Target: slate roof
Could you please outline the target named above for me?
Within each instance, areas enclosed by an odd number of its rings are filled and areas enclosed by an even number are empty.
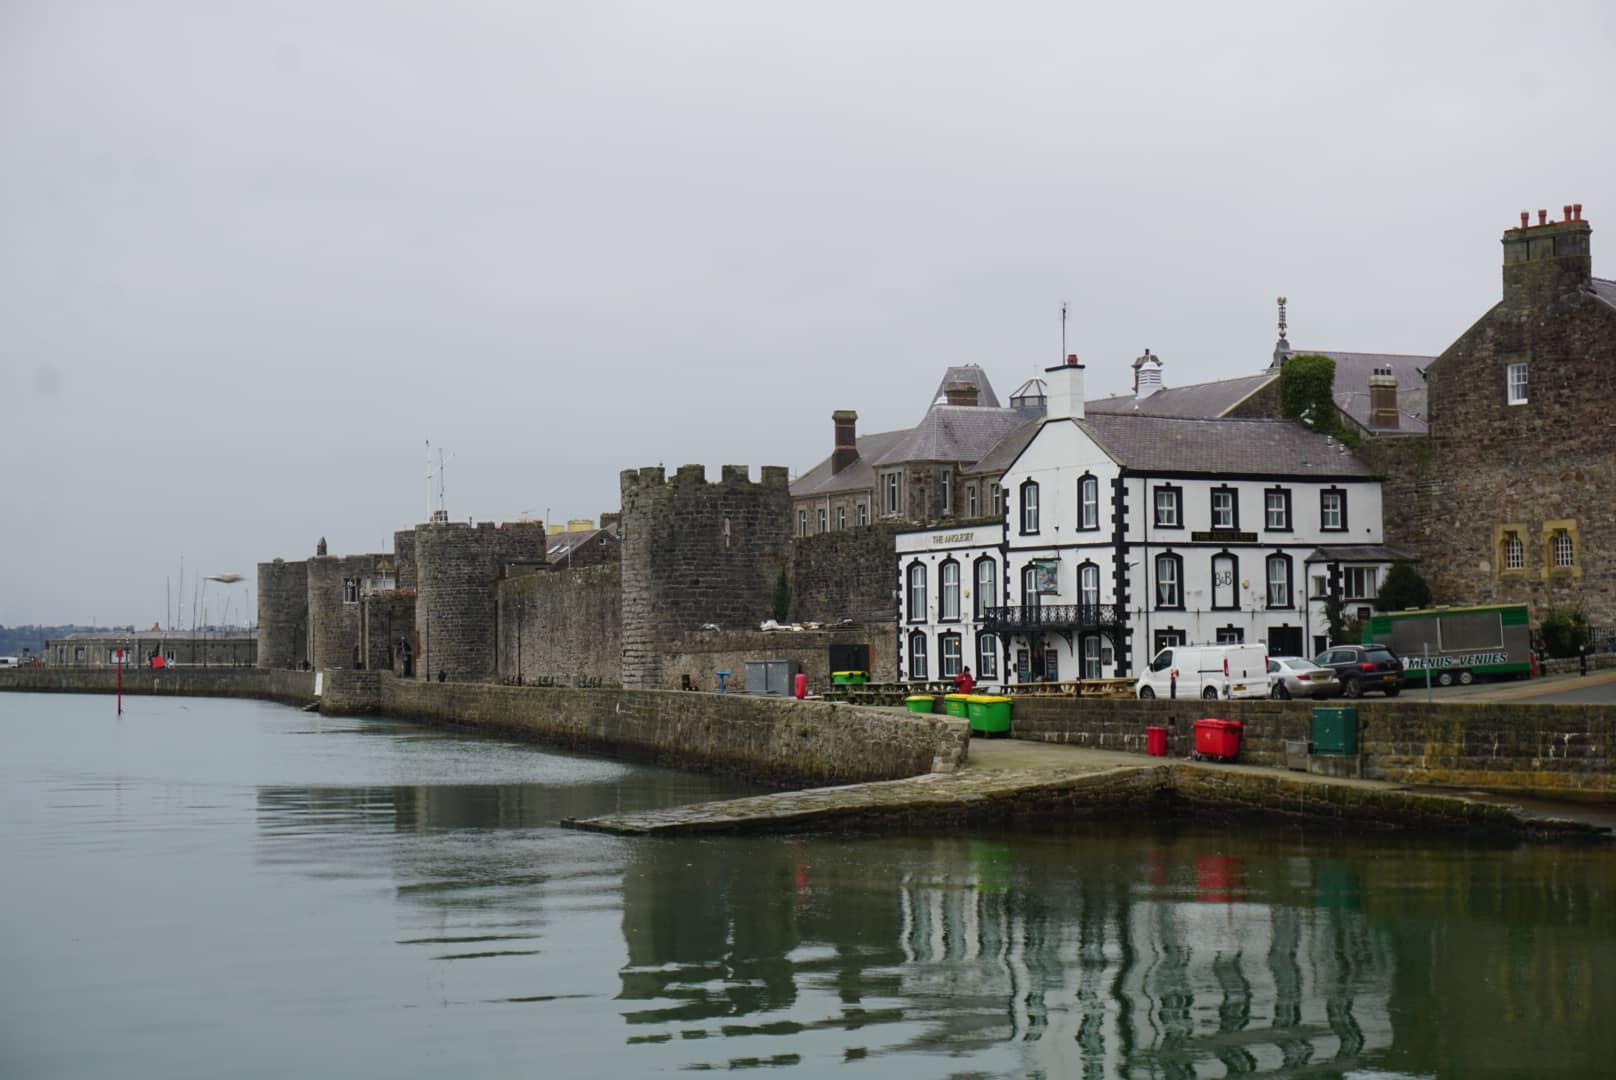
[[[1209,418],[1221,416],[1277,376],[1276,372],[1268,371],[1260,374],[1178,387],[1164,388],[1142,399],[1136,399],[1132,393],[1087,402],[1084,407],[1087,414],[1128,414],[1160,417]]]
[[[962,473],[1002,473],[1015,460],[1030,441],[1042,424],[1042,417],[1024,422],[1004,435],[983,458],[967,467],[962,468]]]
[[[597,527],[592,529],[567,532],[547,533],[546,561],[553,563],[564,561],[569,552],[577,552],[598,538],[605,537],[608,544],[616,540],[616,535]]]
[[[1103,413],[1090,415],[1080,422],[1102,447],[1123,466],[1136,471],[1220,475],[1256,475],[1278,477],[1371,477],[1374,472],[1341,444],[1286,420],[1186,419]]]
[[[877,466],[912,461],[947,461],[974,462],[986,455],[1005,434],[1026,422],[1026,418],[1013,409],[945,405],[933,405],[919,425],[908,432],[876,460]]]
[[[1390,545],[1345,545],[1336,547],[1316,549],[1304,559],[1304,563],[1355,562],[1378,562],[1412,560],[1417,560],[1418,556],[1413,552]]]
[[[1323,355],[1332,359],[1336,364],[1333,396],[1337,406],[1365,429],[1370,429],[1369,379],[1376,368],[1390,368],[1398,384],[1397,399],[1400,416],[1400,430],[1411,433],[1427,432],[1428,406],[1424,370],[1436,357],[1401,354],[1374,354],[1298,348],[1291,355]]]
[[[826,494],[849,490],[872,489],[877,485],[873,462],[882,456],[899,440],[910,433],[907,429],[856,436],[859,458],[839,473],[833,474],[831,470],[831,458],[827,457],[808,471],[800,475],[790,486],[790,493],[793,497]]]
[[[978,392],[977,405],[981,407],[1000,408],[1000,403],[985,371],[978,365],[973,364],[960,366],[949,366],[930,401],[934,403],[946,400],[945,389],[950,383],[965,382],[974,385]]]
[[[1616,281],[1593,278],[1591,284],[1594,295],[1613,307],[1616,307]]]

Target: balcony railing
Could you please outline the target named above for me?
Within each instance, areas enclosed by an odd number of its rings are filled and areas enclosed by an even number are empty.
[[[1004,632],[1054,630],[1102,630],[1115,628],[1124,624],[1125,620],[1115,604],[1031,604],[984,608],[983,613],[984,629],[990,632]]]

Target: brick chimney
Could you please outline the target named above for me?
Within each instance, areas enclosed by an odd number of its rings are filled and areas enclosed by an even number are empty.
[[[839,410],[832,413],[834,428],[834,445],[831,463],[833,474],[839,473],[858,459],[859,455],[856,443],[856,430],[857,412],[850,410]]]
[[[1591,282],[1591,226],[1581,218],[1581,204],[1569,204],[1564,209],[1564,221],[1549,222],[1547,210],[1538,210],[1536,223],[1530,223],[1528,212],[1522,212],[1520,227],[1506,230],[1503,236],[1503,299],[1506,304],[1540,303],[1588,289]]]
[[[1369,379],[1370,408],[1369,425],[1370,429],[1393,430],[1400,428],[1400,416],[1397,404],[1397,382],[1391,368],[1376,368]]]
[[[1046,369],[1048,392],[1047,419],[1082,419],[1084,415],[1084,367],[1079,362],[1076,354],[1069,354],[1064,364]]]
[[[947,384],[944,389],[946,404],[975,407],[978,403],[978,389],[976,385],[965,381],[955,381]]]

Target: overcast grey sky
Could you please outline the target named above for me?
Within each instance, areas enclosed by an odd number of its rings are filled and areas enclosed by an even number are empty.
[[[1595,228],[1595,274],[1616,278],[1616,139],[1616,5],[1593,3],[940,4],[871,2],[457,3],[0,0],[0,413],[6,453],[0,538],[0,623],[164,620],[164,578],[195,569],[253,574],[258,560],[306,557],[323,534],[334,553],[378,550],[425,513],[424,439],[452,450],[446,501],[453,518],[590,517],[617,506],[619,469],[661,463],[812,465],[830,450],[832,409],[857,408],[862,432],[914,424],[946,364],[981,363],[1002,395],[1059,357],[1059,303],[1071,301],[1070,347],[1088,364],[1091,395],[1124,389],[1130,360],[1147,347],[1164,357],[1168,386],[1255,372],[1269,360],[1277,293],[1291,298],[1291,340],[1304,348],[1437,353],[1498,299],[1499,234],[1523,210],[1581,201]],[[212,593],[210,611],[240,613],[249,589]]]

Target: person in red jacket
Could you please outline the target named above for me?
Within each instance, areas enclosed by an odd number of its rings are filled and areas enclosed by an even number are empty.
[[[975,681],[968,666],[963,669],[961,673],[955,676],[954,681],[957,692],[967,694],[972,692]]]

